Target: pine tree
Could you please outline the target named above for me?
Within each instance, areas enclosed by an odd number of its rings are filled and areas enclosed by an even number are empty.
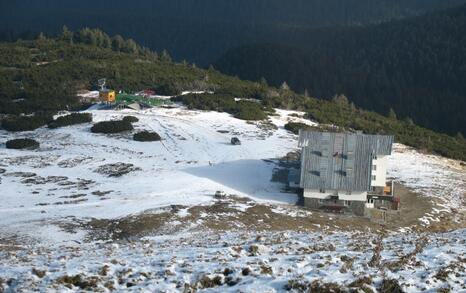
[[[414,125],[414,121],[409,117],[406,117],[404,120],[408,125],[413,126]]]
[[[70,31],[66,25],[64,25],[62,29],[62,33],[61,34],[60,39],[66,42],[73,43],[73,32]]]
[[[37,40],[39,41],[43,41],[47,40],[47,39],[43,32],[40,32],[38,36],[37,35]]]
[[[334,102],[341,106],[345,107],[349,106],[349,102],[348,98],[344,95],[335,95],[333,99]]]
[[[115,51],[121,51],[124,46],[125,41],[121,35],[117,35],[112,38],[112,49]]]
[[[102,33],[101,47],[106,48],[112,48],[112,41],[110,37],[110,36],[105,33]]]
[[[459,131],[456,135],[456,139],[460,141],[465,141],[465,139],[462,133],[460,132]]]
[[[77,34],[77,41],[80,43],[88,44],[90,45],[97,46],[98,45],[97,36],[96,32],[92,30],[89,28],[82,28]]]
[[[310,98],[308,90],[306,88],[304,91],[304,97],[308,98],[309,96]]]
[[[263,86],[268,87],[268,83],[266,79],[263,77],[261,77],[259,83]]]
[[[132,39],[128,39],[128,40],[124,42],[124,44],[123,51],[129,53],[133,54],[138,53],[138,46],[134,40]]]
[[[285,80],[280,87],[282,90],[290,90],[290,88]]]
[[[167,51],[167,50],[164,49],[162,52],[162,53],[160,57],[161,61],[166,62],[172,62],[172,61],[171,57]]]
[[[113,73],[114,80],[115,78],[116,80],[120,78],[121,77],[120,73],[118,69],[115,69]]]

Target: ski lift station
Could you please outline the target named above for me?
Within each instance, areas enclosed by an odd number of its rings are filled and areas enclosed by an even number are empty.
[[[106,88],[106,79],[104,78],[98,80],[99,92],[99,102],[108,104],[112,104],[119,108],[129,108],[137,110],[158,106],[169,103],[168,99],[162,99],[155,97],[155,90],[145,90],[139,93],[135,94],[131,94],[123,92],[116,93],[116,91],[111,89]]]

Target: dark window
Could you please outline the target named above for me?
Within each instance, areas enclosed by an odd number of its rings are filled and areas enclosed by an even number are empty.
[[[335,171],[338,175],[343,176],[347,176],[347,172],[343,170],[337,170],[339,171]]]
[[[320,172],[318,171],[310,171],[311,174],[316,176],[320,176]]]

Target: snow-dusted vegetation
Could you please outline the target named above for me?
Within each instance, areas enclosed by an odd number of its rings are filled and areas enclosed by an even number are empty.
[[[351,288],[371,292],[386,287],[384,292],[395,292],[388,289],[402,286],[407,292],[432,291],[439,289],[450,289],[454,292],[465,291],[465,230],[442,234],[416,235],[412,234],[388,236],[384,239],[374,234],[356,233],[334,233],[330,234],[286,232],[281,233],[255,232],[211,234],[195,233],[146,238],[133,242],[121,244],[104,242],[80,244],[37,246],[32,249],[2,253],[3,264],[0,268],[0,272],[6,279],[13,279],[9,285],[12,290],[24,291],[33,290],[62,292],[70,290],[156,292],[192,292],[200,288],[210,292],[272,292],[290,290],[303,293],[312,288],[317,289],[330,288],[342,290]]]

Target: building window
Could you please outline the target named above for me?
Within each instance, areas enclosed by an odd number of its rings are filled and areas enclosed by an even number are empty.
[[[325,189],[321,188],[320,191],[320,193],[325,193]]]
[[[324,202],[324,199],[319,199],[318,203],[319,201],[319,204],[324,204],[325,200]]]
[[[373,175],[372,178],[373,181],[377,180],[376,179],[376,175]]]
[[[351,202],[352,201],[346,200],[344,202],[345,207],[346,206],[350,206]]]
[[[377,170],[377,166],[375,165],[373,165],[372,168],[373,171],[376,171]]]

